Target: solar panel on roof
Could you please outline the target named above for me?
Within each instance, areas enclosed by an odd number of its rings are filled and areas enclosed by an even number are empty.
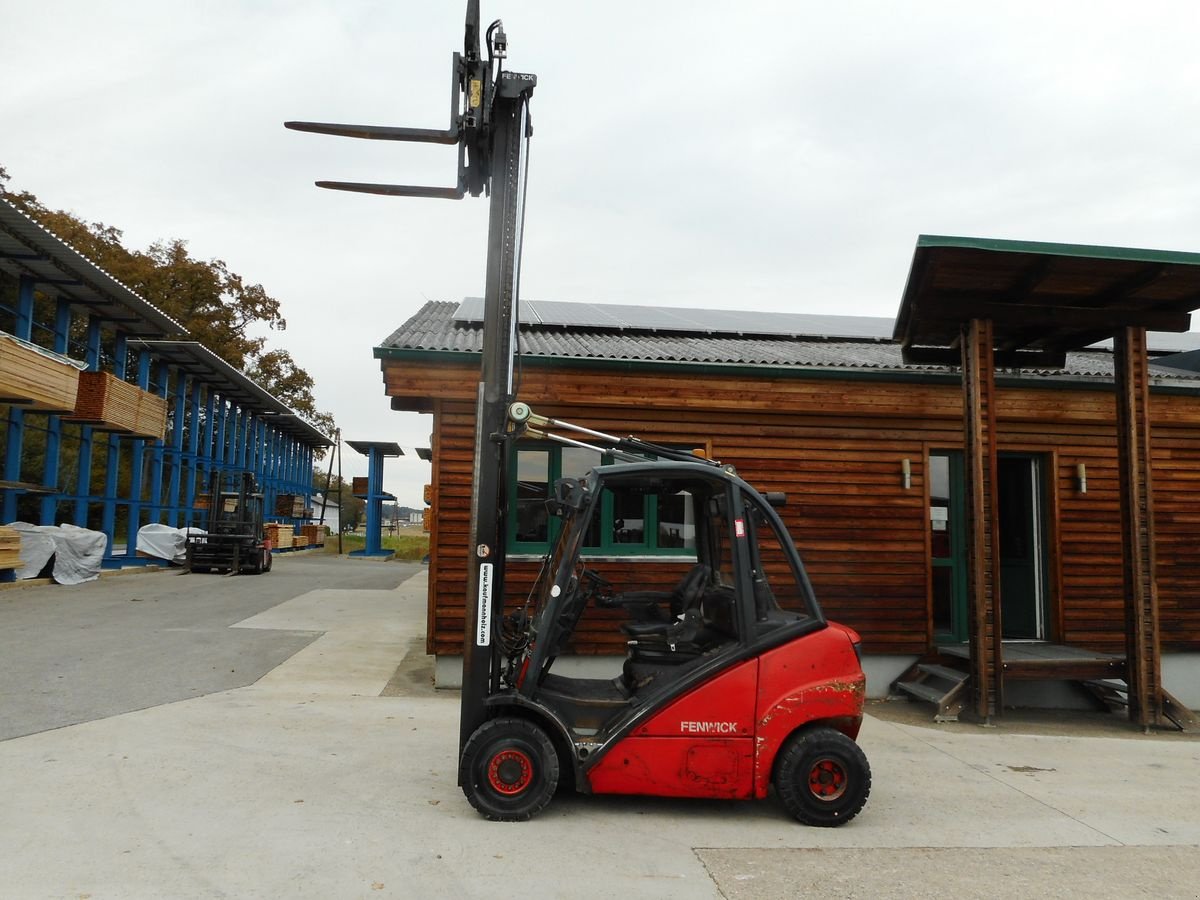
[[[894,323],[891,319],[880,317],[816,315],[797,313],[752,312],[729,310],[563,302],[559,301],[522,301],[521,320],[524,324],[566,327],[709,334],[746,334],[788,336],[890,339]],[[461,302],[453,315],[455,322],[476,323],[483,321],[483,298],[468,297]]]

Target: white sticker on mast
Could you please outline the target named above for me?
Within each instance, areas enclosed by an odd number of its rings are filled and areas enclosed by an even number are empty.
[[[476,645],[482,647],[490,646],[490,622],[493,568],[493,563],[482,563],[479,568],[478,606],[477,615]]]

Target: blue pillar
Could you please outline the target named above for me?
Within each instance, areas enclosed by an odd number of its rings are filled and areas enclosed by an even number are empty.
[[[176,380],[174,396],[174,416],[171,446],[173,455],[168,490],[168,522],[173,527],[178,527],[179,521],[180,493],[183,467],[185,463],[184,452],[184,427],[190,407],[187,400],[187,382],[183,371],[179,369],[176,373]]]
[[[349,446],[368,457],[368,485],[366,499],[366,540],[364,551],[351,551],[350,556],[392,556],[392,551],[384,550],[381,545],[382,529],[382,508],[384,500],[395,500],[394,496],[383,491],[383,461],[386,456],[398,456],[403,454],[398,445],[382,442],[364,442],[350,441]]]
[[[74,513],[74,524],[80,527],[86,527],[88,523],[88,506],[92,484],[92,459],[94,436],[94,430],[91,426],[83,425],[80,431],[80,438],[75,508]],[[91,372],[99,371],[100,366],[101,333],[99,320],[89,316],[86,338],[86,356],[87,370]]]
[[[227,417],[232,411],[225,397],[221,395],[217,409],[217,437],[212,451],[213,467],[218,474],[223,473],[225,464],[225,447],[227,436]]]
[[[42,484],[55,489],[53,493],[43,496],[40,503],[40,523],[44,525],[56,524],[58,504],[63,494],[59,489],[59,471],[61,447],[62,424],[59,415],[52,415],[47,418],[45,452],[44,456]],[[53,348],[55,352],[62,354],[67,353],[71,320],[71,306],[69,302],[60,298],[57,302],[54,331]]]
[[[245,470],[247,466],[247,457],[251,432],[252,412],[248,409],[243,409],[238,434],[238,443],[235,464],[239,470]]]
[[[151,485],[149,511],[149,520],[155,522],[161,521],[164,467],[168,456],[166,440],[156,439],[153,446],[151,472]],[[170,367],[165,361],[159,364],[157,382],[159,395],[166,401],[170,392]],[[178,374],[182,381],[182,371]],[[178,422],[178,413],[174,419]]]
[[[194,505],[197,474],[199,470],[199,449],[201,429],[200,407],[201,387],[199,378],[193,378],[191,397],[188,414],[188,458],[186,468],[186,479],[183,500],[184,511],[182,517],[182,524],[187,525],[191,518]],[[205,429],[211,416],[211,402],[209,406],[210,415],[206,417]]]
[[[24,412],[13,405],[9,407],[4,467],[4,480],[20,482],[24,431]],[[21,275],[19,279],[15,327],[15,336],[28,341],[32,337],[34,282],[31,276]],[[3,492],[3,522],[15,521],[17,513],[17,489],[8,489]]]
[[[115,533],[115,522],[117,502],[120,448],[118,435],[109,434],[107,441],[108,451],[106,461],[102,515],[102,530],[107,536],[106,556],[112,556]],[[128,361],[126,336],[119,332],[115,337],[114,354],[114,374],[123,380],[126,372]]]
[[[243,410],[235,403],[231,402],[230,411],[230,419],[228,429],[228,442],[225,448],[224,465],[225,471],[233,468],[237,465],[238,438]]]
[[[137,532],[140,526],[141,512],[144,497],[143,478],[146,440],[137,437],[131,444],[131,472],[129,494],[129,516],[127,526],[126,557],[136,560],[136,546]],[[151,351],[143,349],[138,355],[138,365],[137,386],[144,391],[149,390],[152,361]],[[161,472],[161,449],[156,448],[152,458]],[[153,508],[158,502],[157,496],[152,493],[151,499],[152,519],[157,518],[153,513]]]

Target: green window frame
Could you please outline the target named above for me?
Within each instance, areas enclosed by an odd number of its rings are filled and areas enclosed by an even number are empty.
[[[552,443],[524,442],[514,448],[508,471],[508,552],[518,554],[545,555],[557,537],[558,520],[542,511],[551,485],[564,475],[564,454],[589,452]],[[681,545],[660,545],[660,506],[657,496],[642,496],[642,510],[625,511],[625,517],[642,523],[640,537],[636,528],[622,529],[616,526],[622,519],[617,508],[619,500],[607,489],[601,497],[599,527],[593,530],[583,548],[584,556],[654,556],[695,558],[695,546],[686,546],[686,538],[681,538]],[[567,474],[580,475],[595,463],[595,453],[589,453],[590,459],[586,464],[577,459]],[[545,516],[545,537],[536,539],[528,537],[537,525],[541,516]],[[602,457],[599,465],[610,465],[612,460]],[[540,481],[544,471],[546,481]],[[640,512],[640,519],[633,518]]]

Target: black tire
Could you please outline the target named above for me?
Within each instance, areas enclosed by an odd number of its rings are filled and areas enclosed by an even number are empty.
[[[190,566],[189,572],[199,574],[206,574],[211,571],[210,567],[200,565]]]
[[[460,780],[464,794],[475,809],[491,821],[526,821],[542,810],[555,793],[559,778],[559,762],[553,743],[543,729],[534,723],[523,719],[504,717],[491,720],[480,726],[467,742],[460,765]]]
[[[785,745],[776,764],[774,781],[776,791],[787,811],[803,824],[822,827],[835,827],[845,824],[861,811],[869,795],[871,784],[871,772],[866,756],[855,742],[840,732],[828,727],[816,727],[795,735]]]
[[[271,571],[273,559],[273,553],[268,549],[264,549],[265,559],[265,563],[262,570],[265,573]]]

